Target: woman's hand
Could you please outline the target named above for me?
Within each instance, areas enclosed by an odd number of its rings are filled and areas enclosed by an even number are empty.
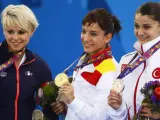
[[[159,114],[157,113],[153,113],[151,112],[151,108],[148,108],[150,107],[146,104],[148,103],[143,103],[142,106],[141,111],[140,109],[141,116],[153,119],[155,119],[159,120],[160,118],[160,112]]]
[[[52,111],[56,113],[57,115],[62,113],[65,109],[65,104],[61,102],[54,102],[50,104],[52,108]]]
[[[60,87],[58,94],[59,92],[59,97],[58,95],[57,100],[66,104],[70,104],[74,99],[75,98],[74,95],[74,90],[71,84],[69,83],[64,84],[62,87]]]
[[[111,90],[109,95],[108,98],[108,103],[112,108],[116,110],[119,109],[122,103],[122,97],[119,93],[114,90]]]

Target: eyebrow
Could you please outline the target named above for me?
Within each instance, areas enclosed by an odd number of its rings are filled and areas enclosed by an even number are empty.
[[[99,31],[92,30],[89,32],[97,32]],[[86,30],[86,29],[82,27],[82,30]]]
[[[8,28],[5,30],[9,31],[7,30],[18,31],[27,31],[23,29],[15,30],[11,28]]]
[[[147,24],[142,24],[145,25],[153,25],[149,23]]]
[[[145,23],[147,24],[142,24],[145,25],[153,25],[150,23]],[[134,22],[134,24],[139,24],[135,22]]]
[[[98,31],[91,31],[89,32],[93,32],[100,33]]]

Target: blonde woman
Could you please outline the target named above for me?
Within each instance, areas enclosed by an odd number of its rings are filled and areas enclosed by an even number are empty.
[[[38,56],[26,48],[29,42],[31,37],[35,31],[38,26],[37,20],[34,14],[27,6],[23,5],[8,5],[2,12],[1,17],[1,21],[5,38],[5,40],[1,43],[0,50],[0,96],[1,94],[0,103],[0,120],[32,120],[32,113],[36,106],[34,96],[35,91],[44,83],[52,80],[51,72],[49,68],[45,62]],[[51,119],[56,119],[56,115],[52,113],[53,118]]]

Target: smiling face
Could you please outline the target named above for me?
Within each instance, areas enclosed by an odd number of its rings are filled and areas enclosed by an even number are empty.
[[[134,28],[134,32],[138,40],[141,44],[144,44],[158,37],[159,35],[160,37],[160,25],[159,21],[157,21],[152,18],[152,16],[146,15],[141,15],[141,13],[137,13],[135,16]]]
[[[38,26],[38,22],[34,14],[31,9],[24,5],[9,5],[2,11],[1,16],[1,22],[3,29],[4,34],[8,45],[9,46],[9,50],[15,53],[22,50],[22,49],[26,47],[29,41],[31,36],[34,32]]]
[[[31,33],[28,32],[21,28],[17,26],[13,27],[7,27],[4,29],[4,33],[7,43],[9,47],[9,50],[13,52],[17,52],[21,50],[26,47],[29,42],[31,34]]]
[[[81,38],[84,50],[84,51],[90,55],[92,55],[99,52],[100,51],[104,49],[105,49],[106,45],[110,40],[112,36],[111,34],[105,35],[105,32],[101,29],[97,23],[93,23],[89,25],[87,24],[89,23],[86,24],[82,26]]]

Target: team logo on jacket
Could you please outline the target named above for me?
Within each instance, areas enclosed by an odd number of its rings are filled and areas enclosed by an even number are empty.
[[[4,71],[0,72],[0,77],[6,77],[7,76],[7,72],[2,72]]]
[[[154,69],[152,73],[152,77],[155,79],[160,79],[160,68],[155,68],[157,69]]]
[[[27,72],[26,70],[25,75],[30,76],[34,75],[33,74],[32,72],[28,71]]]

